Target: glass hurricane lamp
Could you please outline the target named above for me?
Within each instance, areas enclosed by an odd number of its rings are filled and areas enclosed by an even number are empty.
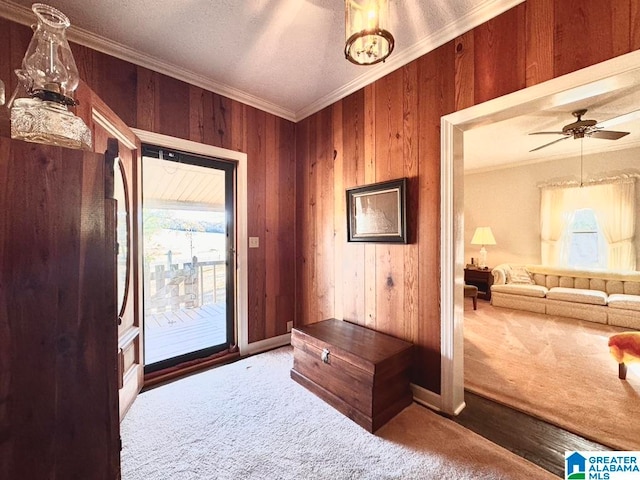
[[[62,12],[46,4],[36,3],[32,7],[38,22],[33,27],[34,33],[22,62],[22,68],[15,71],[21,85],[27,94],[27,98],[18,98],[11,105],[11,137],[33,142],[76,148],[90,149],[92,143],[90,131],[81,119],[67,109],[78,104],[74,99],[74,93],[79,83],[79,74],[70,47],[66,38],[66,31],[70,24],[69,20]]]

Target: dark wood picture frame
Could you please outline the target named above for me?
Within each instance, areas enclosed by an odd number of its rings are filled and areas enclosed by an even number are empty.
[[[407,243],[406,220],[406,178],[376,183],[363,186],[346,189],[347,222],[348,242],[402,243]]]

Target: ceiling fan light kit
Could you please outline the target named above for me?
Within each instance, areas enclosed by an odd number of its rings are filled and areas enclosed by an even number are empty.
[[[528,135],[563,135],[563,137],[533,149],[530,152],[536,151],[559,142],[570,138],[577,139],[588,137],[610,140],[617,140],[629,134],[631,132],[625,132],[608,130],[604,130],[604,123],[610,124],[614,122],[617,116],[604,122],[598,122],[595,120],[583,120],[582,118],[586,113],[588,109],[582,109],[571,112],[577,120],[564,126],[561,131],[533,132]],[[620,115],[620,117],[629,116],[630,114]]]
[[[395,41],[393,35],[388,31],[389,13],[389,5],[388,0],[345,0],[345,30],[346,40],[344,53],[347,60],[357,65],[372,65],[384,61],[393,52]]]

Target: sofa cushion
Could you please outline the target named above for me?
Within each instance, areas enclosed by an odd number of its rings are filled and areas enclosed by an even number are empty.
[[[629,281],[625,281],[624,284],[623,289],[623,293],[631,295],[640,295],[640,282]]]
[[[594,290],[558,287],[552,287],[546,295],[549,299],[588,304],[599,305],[607,305],[607,294],[601,291]]]
[[[544,298],[548,291],[546,287],[538,285],[517,284],[511,283],[512,284],[500,285],[496,285],[494,284],[491,288],[492,293],[494,292],[507,293],[515,295],[529,296],[530,297]]]
[[[511,284],[529,284],[529,285],[534,283],[528,271],[523,267],[517,267],[515,266],[506,272],[507,279],[506,283]]]
[[[608,307],[615,308],[631,310],[640,311],[640,295],[613,294],[608,297]]]

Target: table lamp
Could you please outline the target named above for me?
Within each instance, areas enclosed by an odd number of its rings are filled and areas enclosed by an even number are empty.
[[[486,258],[487,260],[487,252],[484,245],[496,245],[496,242],[490,227],[477,227],[472,238],[471,243],[473,245],[481,245],[479,261],[479,266],[483,269],[487,267]]]

